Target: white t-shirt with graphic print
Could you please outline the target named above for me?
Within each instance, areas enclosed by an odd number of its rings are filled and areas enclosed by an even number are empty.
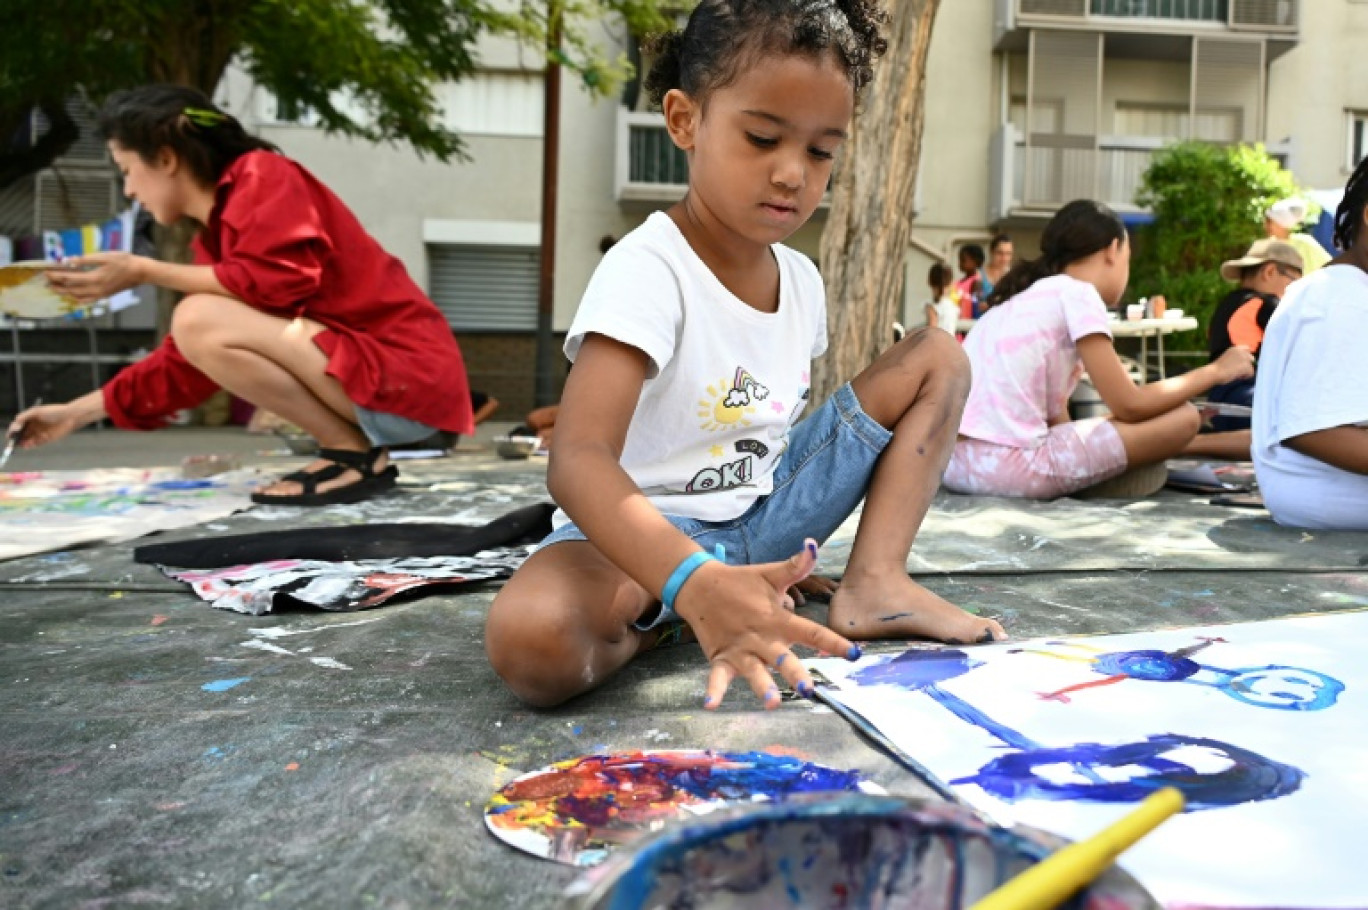
[[[694,252],[670,217],[658,211],[609,250],[591,279],[565,341],[565,355],[573,362],[586,335],[595,332],[643,351],[649,358],[648,373],[627,434],[620,465],[661,512],[714,522],[736,518],[772,489],[772,472],[786,446],[788,433],[808,403],[811,361],[827,348],[824,288],[814,264],[802,254],[779,244],[772,245],[780,273],[779,307],[773,314],[759,312],[730,293]],[[560,509],[552,519],[556,528],[569,521]]]

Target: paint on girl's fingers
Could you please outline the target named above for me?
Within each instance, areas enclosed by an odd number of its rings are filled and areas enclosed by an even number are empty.
[[[781,653],[776,659],[774,665],[776,669],[780,668],[783,664],[788,655],[783,653]]]
[[[812,540],[806,540],[805,545],[807,552],[813,557],[811,558],[816,559],[818,555],[818,548],[816,542]]]
[[[804,698],[811,698],[814,692],[814,686],[809,682],[805,680],[800,680],[795,687],[798,695]]]
[[[887,622],[914,616],[914,613],[910,612],[902,612],[900,613],[892,614],[879,617],[879,622]]]
[[[716,697],[710,695],[705,697],[703,703],[704,709],[712,709],[717,705],[718,701]]]
[[[992,629],[985,629],[981,636],[977,640],[978,644],[990,643],[996,640],[995,635]]]
[[[766,692],[764,696],[764,701],[768,704],[775,703],[780,700],[780,694],[777,687],[770,687]]]
[[[846,659],[849,661],[856,661],[860,659],[863,653],[862,648],[857,644],[852,644],[846,654]]]

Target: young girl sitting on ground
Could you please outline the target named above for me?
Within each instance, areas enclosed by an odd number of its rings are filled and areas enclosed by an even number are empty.
[[[1123,473],[1129,467],[1158,462],[1178,454],[1225,454],[1233,448],[1227,433],[1198,437],[1200,414],[1187,400],[1218,384],[1248,377],[1254,372],[1249,348],[1233,346],[1217,360],[1181,376],[1139,386],[1131,380],[1113,347],[1107,309],[1119,301],[1128,281],[1130,250],[1125,226],[1109,208],[1092,201],[1074,201],[1063,207],[1043,230],[1040,258],[1014,267],[996,287],[988,310],[963,342],[973,368],[973,385],[944,483],[953,492],[1048,499],[1069,494]],[[1069,421],[1068,403],[1084,367],[1112,416]]]
[[[1297,527],[1368,530],[1368,370],[1364,362],[1364,340],[1368,335],[1368,159],[1363,159],[1350,179],[1335,217],[1335,242],[1342,252],[1329,265],[1291,285],[1268,325],[1262,344],[1253,415],[1253,456],[1261,493],[1276,522]]]
[[[824,288],[811,260],[781,245],[816,210],[874,57],[883,51],[882,12],[868,0],[702,0],[681,32],[666,36],[648,82],[673,141],[689,156],[689,190],[682,202],[650,218],[609,250],[592,279],[565,342],[573,365],[561,404],[547,482],[560,507],[555,529],[495,598],[486,628],[486,647],[493,666],[517,695],[533,705],[550,706],[597,687],[640,652],[678,635],[677,624],[686,621],[711,664],[704,706],[716,708],[733,678],[742,677],[770,709],[780,704],[774,670],[801,694],[812,694],[811,677],[789,649],[794,643],[854,658],[860,651],[849,639],[921,636],[966,643],[1004,636],[998,623],[970,615],[910,581],[904,562],[951,450],[969,378],[959,347],[947,333],[922,329],[891,348],[795,428],[808,402],[810,360],[826,349]],[[828,629],[794,614],[790,589],[814,570],[819,542],[868,495],[844,579],[831,600]]]
[[[121,428],[152,429],[177,410],[197,405],[221,387],[307,431],[320,443],[320,460],[253,494],[259,503],[309,505],[357,501],[393,486],[398,471],[388,463],[386,447],[423,439],[440,430],[468,434],[473,430],[471,401],[460,351],[443,315],[412,281],[399,261],[385,252],[337,197],[300,166],[250,134],[196,89],[154,84],[113,95],[99,122],[129,195],[166,226],[188,217],[200,226],[193,264],[181,265],[123,253],[99,253],[67,262],[86,271],[60,269],[47,273],[52,286],[88,303],[145,282],[185,293],[173,312],[171,332],[153,354],[124,370],[101,389],[65,404],[36,407],[19,414],[11,427],[22,430],[25,447],[51,442],[106,416]]]

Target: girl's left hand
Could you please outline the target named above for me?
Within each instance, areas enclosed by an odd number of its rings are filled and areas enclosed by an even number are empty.
[[[44,273],[54,290],[68,294],[83,303],[92,303],[143,283],[142,257],[122,252],[99,252],[64,260],[62,265]]]

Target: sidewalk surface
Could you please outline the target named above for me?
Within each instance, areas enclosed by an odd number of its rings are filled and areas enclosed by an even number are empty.
[[[144,540],[0,562],[0,907],[204,906],[552,907],[576,871],[517,853],[485,832],[481,809],[495,789],[523,772],[584,753],[655,748],[779,749],[839,768],[855,768],[896,794],[928,795],[926,786],[826,709],[798,699],[766,713],[737,685],[718,712],[703,712],[704,663],[694,644],[648,653],[598,691],[557,710],[530,711],[506,691],[483,657],[483,624],[495,584],[401,601],[355,615],[300,612],[254,617],[211,609],[155,569],[132,562],[132,548]],[[1264,513],[1212,507],[1203,498],[1168,493],[1146,503],[1063,501],[1046,505],[941,496],[908,565],[923,584],[971,610],[1000,617],[1014,636],[1071,635],[1233,621],[1368,605],[1368,535],[1305,534],[1276,527]],[[197,528],[157,535],[157,541],[298,527],[416,519],[482,521],[544,498],[544,460],[506,461],[495,457],[488,439],[510,425],[492,424],[444,460],[403,463],[400,491],[374,503],[324,509],[255,509]],[[240,431],[177,429],[154,434],[85,431],[46,450],[16,454],[11,470],[175,465],[191,454],[233,453],[272,476],[304,461],[276,454],[279,442]],[[821,570],[838,575],[850,550],[853,520],[823,550]],[[286,654],[253,647],[263,629],[285,632]],[[203,687],[224,678],[248,680],[222,692]],[[824,607],[813,604],[803,612],[824,620]],[[351,669],[315,665],[321,655]]]

